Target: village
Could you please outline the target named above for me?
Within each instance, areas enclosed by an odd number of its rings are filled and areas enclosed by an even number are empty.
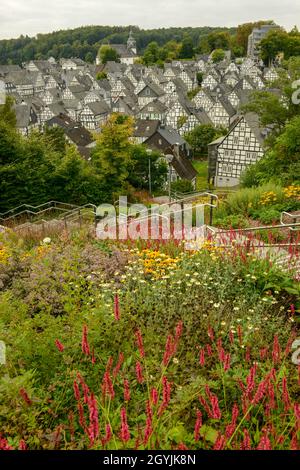
[[[172,180],[179,178],[188,180],[195,186],[196,172],[190,162],[192,153],[184,135],[199,125],[207,124],[223,129],[225,135],[210,143],[208,151],[208,182],[219,187],[233,187],[239,185],[240,177],[245,168],[260,159],[264,153],[262,144],[269,131],[260,126],[258,117],[253,113],[243,113],[243,106],[248,103],[251,92],[258,90],[268,90],[275,94],[280,92],[271,85],[278,77],[278,63],[265,67],[259,56],[259,42],[274,25],[266,25],[253,30],[248,40],[247,57],[232,60],[230,51],[226,51],[224,59],[216,63],[212,59],[212,54],[200,55],[193,60],[179,60],[164,64],[163,68],[156,66],[146,66],[138,62],[138,53],[134,37],[131,31],[126,44],[112,45],[120,57],[119,61],[102,64],[98,56],[94,65],[77,58],[55,60],[52,56],[47,60],[34,60],[18,65],[0,65],[0,82],[5,90],[5,94],[14,97],[17,122],[17,130],[26,137],[35,127],[41,130],[46,126],[58,126],[64,129],[67,140],[76,146],[83,157],[88,159],[95,143],[92,134],[101,132],[101,127],[112,113],[120,113],[135,117],[134,140],[162,153],[173,153],[176,157],[172,164]]]

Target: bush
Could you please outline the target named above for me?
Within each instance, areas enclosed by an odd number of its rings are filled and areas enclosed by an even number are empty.
[[[189,180],[181,179],[171,183],[171,190],[174,192],[185,193],[189,193],[193,191],[194,189],[194,188],[192,184]]]

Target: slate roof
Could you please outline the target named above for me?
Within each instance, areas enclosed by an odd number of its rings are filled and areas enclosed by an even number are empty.
[[[88,130],[79,123],[73,120],[65,114],[62,113],[50,119],[45,123],[46,126],[51,127],[57,126],[62,128],[67,136],[68,136],[73,143],[80,147],[85,147],[93,142],[92,136]]]
[[[135,122],[135,126],[133,136],[136,137],[141,137],[148,138],[154,134],[158,129],[160,125],[160,121],[158,120],[147,120],[137,119]]]

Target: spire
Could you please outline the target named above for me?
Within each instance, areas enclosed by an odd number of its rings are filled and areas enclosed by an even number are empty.
[[[129,35],[127,42],[127,48],[128,50],[132,50],[135,54],[137,53],[136,42],[133,36],[133,34],[132,30],[130,30]]]

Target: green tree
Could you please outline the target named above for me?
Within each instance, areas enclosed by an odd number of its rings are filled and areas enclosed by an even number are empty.
[[[208,150],[207,145],[211,142],[218,137],[225,134],[227,132],[223,129],[217,128],[209,124],[204,124],[196,126],[192,131],[185,134],[185,138],[188,143],[192,149],[194,156],[199,157],[207,155]]]
[[[222,61],[225,57],[225,53],[224,50],[220,49],[216,49],[212,52],[211,56],[213,63],[218,63]]]
[[[291,121],[287,123],[281,135],[277,137],[272,148],[268,150],[263,158],[253,165],[248,168],[242,177],[242,185],[246,187],[258,186],[271,181],[285,185],[290,184],[300,184],[300,116],[296,116]]]
[[[130,154],[131,154],[130,170],[129,172],[128,181],[134,188],[141,189],[149,189],[149,159],[150,161],[151,187],[153,192],[162,189],[167,177],[167,166],[160,153],[156,151],[148,152],[144,145],[132,145]]]
[[[179,58],[184,59],[189,59],[194,57],[194,53],[195,53],[194,49],[194,45],[192,39],[189,35],[185,35],[182,42],[179,54]]]
[[[115,49],[108,45],[102,45],[99,50],[98,55],[99,56],[102,63],[105,64],[109,61],[119,62],[120,61],[120,57]]]
[[[4,104],[0,106],[0,120],[2,120],[7,124],[12,127],[16,127],[16,116],[15,112],[13,108],[14,103],[14,99],[10,96],[7,96]]]
[[[153,65],[159,60],[159,56],[160,50],[158,45],[157,42],[153,41],[149,43],[145,50],[143,57],[143,63],[148,66]]]
[[[133,132],[133,119],[130,117],[114,113],[110,117],[105,125],[103,126],[101,134],[97,138],[96,145],[92,153],[92,163],[97,173],[101,173],[101,183],[103,191],[106,195],[104,202],[111,201],[113,195],[122,192],[125,186],[125,182],[128,177],[130,158],[131,144],[129,139]]]

